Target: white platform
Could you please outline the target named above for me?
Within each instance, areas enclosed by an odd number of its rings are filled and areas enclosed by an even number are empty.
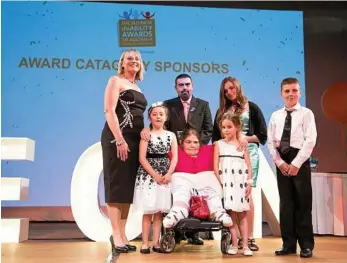
[[[2,137],[1,140],[1,159],[4,160],[25,160],[34,161],[35,145],[35,141],[32,140],[28,138],[18,138],[6,137]]]
[[[28,240],[29,226],[29,219],[27,218],[19,218],[17,219],[1,219],[1,235],[0,237],[1,243],[15,243],[22,242]]]
[[[1,140],[1,160],[16,161],[34,161],[35,149],[35,141],[28,138],[19,138],[3,137]],[[22,242],[28,240],[29,223],[29,219],[25,218],[15,219],[1,219],[1,235],[0,237],[1,243]],[[1,177],[1,200],[28,200],[29,179],[20,177],[14,177],[10,178],[6,177]]]
[[[347,174],[329,173],[313,173],[312,176],[313,202],[312,208],[313,228],[315,234],[325,234],[343,236],[347,236]]]
[[[18,178],[2,177],[1,180],[1,200],[27,200],[28,198],[29,183],[29,179],[25,178]]]

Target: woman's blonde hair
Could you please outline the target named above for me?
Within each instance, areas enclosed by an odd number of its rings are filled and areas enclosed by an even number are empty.
[[[237,139],[241,139],[240,138],[242,130],[242,122],[239,115],[236,114],[228,111],[229,112],[224,113],[219,122],[219,127],[220,131],[222,131],[222,122],[225,120],[231,121],[237,130],[237,134],[236,135]],[[222,136],[223,138],[223,136],[222,132],[221,132]]]
[[[140,60],[140,70],[136,73],[135,80],[138,81],[142,81],[145,70],[143,62],[142,57],[139,51],[135,49],[129,49],[125,51],[121,54],[120,60],[119,58],[118,69],[118,74],[120,75],[124,75],[124,69],[123,64],[125,55],[130,52],[134,52],[139,56]]]
[[[236,90],[236,99],[238,103],[237,103],[234,114],[235,113],[237,115],[241,115],[248,101],[244,94],[240,83],[236,78],[231,77],[227,77],[222,80],[220,87],[219,98],[220,99],[218,115],[217,116],[217,121],[219,122],[224,114],[228,111],[232,103],[226,96],[224,87],[227,82],[231,82],[234,86]]]

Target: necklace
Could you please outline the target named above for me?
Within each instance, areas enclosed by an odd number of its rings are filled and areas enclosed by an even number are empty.
[[[130,83],[135,84],[135,80],[133,81],[126,78]]]
[[[137,83],[135,81],[134,79],[133,81],[129,79],[124,75],[123,75],[126,80],[133,84]]]

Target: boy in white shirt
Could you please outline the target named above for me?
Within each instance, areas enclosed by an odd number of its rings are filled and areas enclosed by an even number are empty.
[[[276,111],[272,114],[268,128],[268,146],[270,154],[276,165],[278,187],[280,199],[280,225],[283,244],[280,250],[275,251],[275,255],[287,255],[296,253],[297,241],[301,249],[300,257],[307,258],[312,257],[312,251],[314,247],[314,242],[312,222],[312,197],[311,172],[309,162],[309,158],[316,143],[317,134],[314,115],[311,110],[300,105],[299,100],[301,96],[299,82],[296,78],[285,78],[281,84],[281,96],[285,103],[285,107]]]

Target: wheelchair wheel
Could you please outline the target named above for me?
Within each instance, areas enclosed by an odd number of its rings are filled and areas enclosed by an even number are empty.
[[[227,254],[228,249],[230,245],[231,239],[230,233],[226,232],[223,231],[221,239],[221,251],[223,254]]]
[[[171,253],[174,249],[176,244],[175,243],[175,232],[171,230],[171,231],[166,232],[162,237],[160,241],[160,247],[162,251],[162,252],[167,253]]]

